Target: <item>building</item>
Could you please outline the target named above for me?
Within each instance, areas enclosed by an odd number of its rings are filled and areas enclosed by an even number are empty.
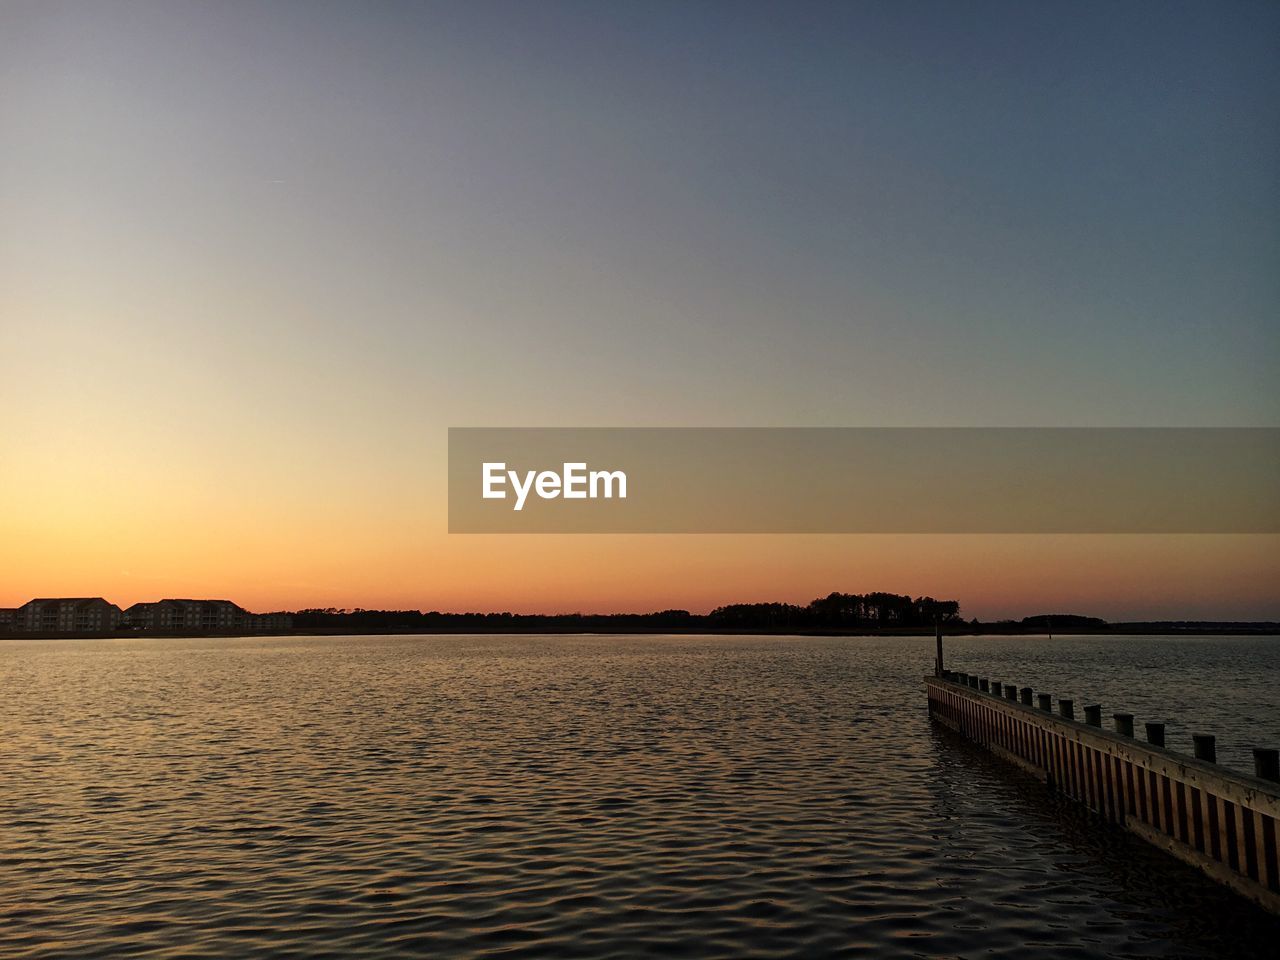
[[[195,632],[234,631],[243,627],[243,623],[248,614],[238,604],[225,600],[166,599],[161,601],[133,604],[123,614],[128,628],[144,631]]]
[[[284,632],[293,629],[293,616],[288,613],[252,614],[229,600],[168,599],[147,603],[136,603],[123,612],[117,605],[99,598],[37,598],[17,608],[0,608],[0,634],[29,633],[58,634],[109,633],[122,629],[141,632],[207,634],[219,634]]]
[[[225,600],[165,599],[158,601],[133,604],[123,614],[125,625],[129,629],[146,632],[183,633],[216,633],[285,631],[292,627],[292,615],[282,613],[252,614],[233,602]]]
[[[122,612],[118,606],[98,596],[97,598],[44,598],[34,599],[16,609],[11,630],[23,632],[56,633],[102,633],[115,631],[122,620]]]
[[[249,614],[250,623],[247,629],[251,632],[274,632],[287,631],[293,629],[293,617],[291,613],[283,612],[272,612],[263,614]]]

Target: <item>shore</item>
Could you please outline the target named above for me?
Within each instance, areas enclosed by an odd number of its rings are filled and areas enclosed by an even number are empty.
[[[568,626],[558,623],[545,625],[511,624],[493,626],[472,624],[461,627],[319,627],[247,633],[243,631],[166,631],[50,632],[0,631],[0,640],[18,640],[156,638],[181,639],[231,637],[468,635],[655,635],[835,637],[932,636],[933,632],[916,627],[809,630],[781,629],[720,629],[699,626],[671,627],[599,624]],[[1280,636],[1280,622],[1211,623],[1197,622],[1136,622],[1108,624],[1105,628],[1063,629],[1056,636]],[[1008,636],[1013,637],[1041,636],[1052,640],[1051,635],[1027,629],[1019,624],[981,624],[975,627],[967,624],[945,625],[942,631],[946,637]]]

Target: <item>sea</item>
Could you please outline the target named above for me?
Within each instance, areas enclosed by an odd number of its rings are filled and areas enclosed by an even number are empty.
[[[1280,921],[1119,829],[1106,826],[1031,779],[928,721],[922,677],[933,670],[933,637],[411,635],[407,636],[0,641],[0,958],[779,957],[1276,958]],[[1251,746],[1280,747],[1280,637],[1093,637],[948,638],[947,667],[1117,710],[1166,723],[1169,747],[1190,753],[1192,733],[1215,733],[1222,765],[1252,771]]]

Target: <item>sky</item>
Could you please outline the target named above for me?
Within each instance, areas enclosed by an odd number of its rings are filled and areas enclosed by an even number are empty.
[[[0,388],[0,605],[48,595],[102,595],[122,604],[168,596],[226,596],[254,609],[345,606],[545,611],[655,609],[875,590],[959,598],[966,615],[990,618],[1060,610],[1118,617],[1280,618],[1280,538],[1269,536],[719,536],[450,536],[445,529],[448,426],[1280,426],[1280,6],[1269,3],[224,3],[15,1],[0,6],[0,328],[7,358]]]

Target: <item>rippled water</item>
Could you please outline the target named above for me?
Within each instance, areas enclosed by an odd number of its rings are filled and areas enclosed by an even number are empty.
[[[991,758],[928,723],[920,677],[931,665],[931,638],[515,637],[404,637],[0,642],[4,729],[0,767],[0,957],[764,956],[1221,957],[1272,956],[1280,924],[1120,831],[1103,828]],[[1275,692],[1280,640],[1036,639],[954,640],[955,668],[1130,707],[1143,719],[1167,719],[1196,714],[1234,758],[1237,734],[1280,742]]]

